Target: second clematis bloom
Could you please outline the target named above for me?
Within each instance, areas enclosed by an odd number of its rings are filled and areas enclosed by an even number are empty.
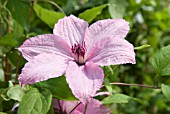
[[[19,81],[21,85],[33,84],[33,83],[49,79],[50,78],[58,77],[64,74],[66,75],[66,79],[74,95],[84,104],[90,102],[91,99],[101,87],[103,82],[104,74],[102,69],[98,65],[102,66],[122,64],[129,63],[135,64],[135,56],[134,49],[133,45],[124,39],[126,36],[129,30],[128,22],[122,19],[112,19],[100,20],[93,24],[89,28],[87,22],[72,15],[59,20],[55,26],[52,34],[38,35],[40,36],[33,37],[25,41],[22,46],[19,47],[19,50],[22,54],[24,58],[28,61],[25,65],[19,77]]]
[[[110,114],[110,109],[103,105],[102,104],[101,102],[95,99],[90,99],[92,100],[88,103],[87,107],[83,104],[76,101],[65,101],[53,99],[54,109],[57,114],[59,113],[60,114],[60,113],[65,114],[84,114],[84,112],[86,112],[85,114]]]

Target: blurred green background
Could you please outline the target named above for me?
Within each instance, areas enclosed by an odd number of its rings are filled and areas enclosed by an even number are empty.
[[[22,55],[18,52],[17,47],[21,45],[27,38],[41,34],[52,33],[54,24],[56,23],[58,19],[62,18],[66,15],[68,16],[71,14],[86,20],[91,24],[99,20],[111,18],[123,18],[130,23],[130,31],[126,38],[130,42],[136,47],[146,44],[150,44],[150,47],[140,50],[136,50],[136,64],[134,65],[129,64],[116,66],[104,67],[105,75],[109,82],[120,82],[134,84],[143,84],[153,86],[160,87],[162,83],[166,84],[170,84],[170,80],[168,76],[164,76],[157,78],[157,74],[151,64],[151,59],[156,52],[161,48],[170,44],[170,0],[0,0],[0,93],[1,93],[12,84],[18,84],[17,78],[22,68],[26,61],[22,57]],[[142,104],[136,101],[131,101],[125,104],[113,104],[109,105],[110,108],[113,114],[166,114],[170,113],[170,102],[163,95],[160,89],[149,88],[145,88],[134,86],[130,86],[112,85],[113,92],[119,92],[140,99],[144,102]],[[14,100],[4,101],[3,98],[0,98],[0,112],[2,111],[6,112],[10,110],[15,102]],[[87,12],[90,8],[90,13]]]

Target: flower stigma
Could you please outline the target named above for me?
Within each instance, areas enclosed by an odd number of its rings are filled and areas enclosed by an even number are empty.
[[[86,50],[85,43],[83,40],[82,44],[79,44],[77,41],[77,44],[74,44],[71,49],[73,54],[74,54],[75,61],[80,65],[84,64],[85,62],[85,54]]]

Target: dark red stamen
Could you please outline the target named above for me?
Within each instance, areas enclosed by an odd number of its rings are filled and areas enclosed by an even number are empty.
[[[76,55],[77,57],[82,56],[84,58],[85,53],[86,49],[85,46],[85,42],[81,42],[83,43],[81,45],[77,43],[76,45],[75,43],[73,47],[72,45],[72,53]]]

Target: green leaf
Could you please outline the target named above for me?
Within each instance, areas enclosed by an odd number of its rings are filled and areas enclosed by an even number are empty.
[[[3,93],[5,89],[0,89],[0,95]],[[0,96],[0,103],[5,100]]]
[[[111,84],[110,84],[108,79],[106,78],[104,78],[104,84],[107,90],[108,90],[112,95],[113,91]]]
[[[65,16],[66,15],[60,12],[57,12],[45,9],[38,5],[39,4],[34,4],[34,11],[35,11],[37,16],[50,27],[53,28],[54,28],[54,26],[57,22],[57,21]]]
[[[114,73],[114,72],[111,66],[107,66],[107,67],[111,74],[112,76]]]
[[[161,75],[162,76],[170,76],[170,45],[167,46],[160,49],[162,50],[159,51],[155,54],[154,55],[151,59],[151,63],[155,70],[156,70],[157,74]]]
[[[7,96],[7,92],[9,88],[4,89],[2,90],[0,96],[1,94],[1,96],[5,101],[9,101],[11,99]]]
[[[45,88],[51,91],[54,97],[59,98],[57,99],[68,100],[76,100],[76,99],[72,93],[66,81],[66,80],[65,76],[61,76],[57,78],[53,78],[46,81],[41,82],[34,84],[34,86],[40,88],[38,87],[43,88]]]
[[[161,87],[163,93],[166,98],[170,101],[170,86],[168,85],[162,84]]]
[[[7,91],[7,93],[8,97],[14,100],[21,101],[21,100],[25,93],[24,92],[21,88],[21,86],[17,85],[12,87]]]
[[[108,97],[107,97],[104,99],[103,99],[102,103],[105,104],[119,103],[127,103],[134,98],[131,97],[123,94],[121,94],[117,93],[112,95]]]
[[[3,45],[8,46],[12,46],[13,47],[17,45],[17,40],[16,42],[13,38],[13,33],[8,33],[10,34],[7,34],[4,36],[0,38],[0,44]]]
[[[147,44],[143,44],[145,45],[139,46],[134,48],[135,50],[139,50],[150,47],[151,46]]]
[[[6,114],[8,113],[0,112],[0,114]]]
[[[138,98],[133,98],[133,100],[138,102],[144,105],[146,104],[143,102],[144,101]]]
[[[20,46],[23,42],[24,38],[23,39],[24,35],[24,30],[22,26],[16,21],[14,21],[14,26],[13,30],[14,28],[13,35],[14,33],[14,38],[19,44]]]
[[[109,0],[109,7],[108,5],[109,12],[112,18],[122,18],[124,15],[126,9],[127,3],[127,1],[125,0]]]
[[[97,16],[100,14],[101,14],[102,10],[107,6],[107,4],[103,4],[105,5],[98,6],[87,10],[82,13],[80,13],[78,17],[82,19],[83,19],[89,23],[93,21],[96,17]]]
[[[51,103],[52,99],[52,95],[50,91],[46,89],[41,90],[43,91],[38,91],[38,89],[34,88],[31,90],[23,96],[22,101],[20,103],[18,111],[18,114],[47,114],[47,113],[50,108]]]
[[[30,6],[29,2],[25,2],[21,0],[8,0],[7,4],[7,8],[9,9],[11,13],[13,18],[22,26],[23,26],[26,31],[29,31],[30,25]]]

